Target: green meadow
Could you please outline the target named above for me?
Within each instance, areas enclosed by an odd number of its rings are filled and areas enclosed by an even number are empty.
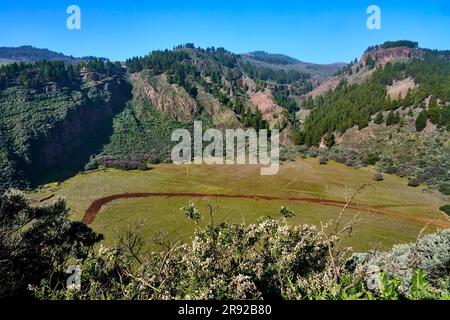
[[[281,165],[279,173],[274,176],[260,176],[260,166],[238,165],[181,165],[166,164],[154,165],[149,171],[123,171],[107,169],[80,174],[61,183],[49,184],[30,194],[29,198],[40,199],[53,194],[66,200],[71,210],[71,218],[81,220],[85,211],[94,200],[115,194],[139,192],[188,192],[195,193],[285,196],[347,201],[362,184],[371,183],[354,199],[353,204],[379,209],[381,213],[372,213],[363,209],[346,209],[343,218],[344,222],[356,218],[358,223],[351,237],[345,241],[356,250],[386,249],[396,244],[415,240],[422,229],[427,225],[425,232],[433,232],[438,227],[448,227],[450,223],[446,215],[437,209],[447,202],[443,195],[421,188],[407,187],[407,180],[396,176],[384,175],[384,181],[376,182],[371,179],[376,170],[369,168],[355,169],[331,161],[326,165],[320,165],[317,159],[300,159],[289,161]],[[295,217],[288,219],[290,223],[319,225],[339,216],[341,208],[314,203],[274,200],[226,199],[177,197],[152,197],[148,198],[115,200],[103,206],[91,226],[97,231],[105,235],[104,245],[111,245],[128,230],[140,230],[145,236],[149,248],[157,249],[162,241],[166,244],[188,240],[196,226],[185,217],[180,208],[193,201],[203,215],[202,226],[209,222],[209,205],[214,208],[214,223],[225,221],[232,223],[251,223],[264,216],[279,218],[279,209],[283,204],[295,212]]]

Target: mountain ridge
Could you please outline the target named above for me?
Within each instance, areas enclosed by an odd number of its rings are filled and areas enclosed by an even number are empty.
[[[25,45],[17,47],[0,47],[0,65],[12,63],[16,62],[31,63],[41,60],[54,61],[62,61],[68,63],[76,63],[82,61],[90,61],[95,59],[108,60],[105,58],[97,58],[92,56],[82,57],[75,57],[71,56],[45,48],[39,48],[29,45]]]
[[[376,48],[364,53],[361,59],[350,63],[336,72],[334,86],[314,96],[321,83],[314,74],[288,68],[299,64],[294,60],[289,60],[278,68],[269,68],[267,62],[255,63],[222,48],[195,48],[191,43],[168,50],[156,50],[146,56],[130,58],[123,64],[100,60],[82,61],[74,63],[57,60],[52,62],[36,62],[32,64],[9,64],[0,68],[0,106],[8,119],[1,127],[0,163],[7,186],[16,186],[13,182],[21,180],[32,167],[47,168],[49,163],[68,163],[62,152],[54,152],[61,141],[74,141],[81,146],[84,138],[68,137],[84,131],[83,113],[87,116],[86,107],[79,108],[86,100],[97,112],[94,118],[100,118],[103,111],[108,121],[106,131],[100,122],[93,122],[86,132],[105,131],[109,135],[82,158],[90,158],[85,168],[95,168],[101,165],[133,166],[137,163],[153,163],[170,161],[170,134],[174,128],[190,128],[194,120],[202,120],[205,127],[226,128],[280,129],[282,143],[326,150],[341,145],[355,145],[347,141],[356,138],[362,142],[354,149],[350,164],[369,162],[360,160],[373,157],[373,153],[383,154],[383,149],[365,147],[363,142],[390,131],[390,141],[400,144],[399,136],[403,135],[420,142],[426,134],[434,136],[445,134],[449,117],[450,95],[445,84],[450,73],[446,52],[404,47]],[[447,165],[433,161],[426,165],[433,169],[421,168],[419,164],[411,163],[409,172],[435,184],[445,184],[442,179],[436,180],[434,172],[442,173]],[[124,87],[112,85],[107,78],[130,84],[131,95],[109,110],[110,100]],[[57,123],[75,123],[77,130],[46,130]],[[67,107],[80,115],[74,122],[66,122],[64,113]],[[35,141],[42,141],[39,148],[47,150],[45,156],[40,156],[33,145]],[[411,55],[409,50],[423,50],[423,54]],[[394,163],[389,166],[399,166],[398,159],[391,159]],[[36,129],[29,130],[30,122],[35,123]],[[277,54],[276,59],[287,59]],[[47,175],[44,169],[38,174]],[[422,170],[432,170],[425,175]],[[68,136],[60,137],[61,132]]]
[[[337,72],[340,68],[345,67],[348,63],[339,62],[324,64],[315,63],[302,61],[284,54],[274,54],[263,51],[255,51],[242,54],[243,59],[264,67],[267,67],[275,69],[287,70],[296,70],[300,72],[304,72],[311,73],[313,77],[314,77],[321,81]]]

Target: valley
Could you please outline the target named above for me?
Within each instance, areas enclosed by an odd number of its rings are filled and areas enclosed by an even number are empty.
[[[306,223],[318,226],[336,217],[346,205],[345,217],[350,220],[356,215],[361,219],[356,234],[345,241],[359,250],[386,249],[397,243],[413,241],[424,227],[427,233],[450,226],[448,216],[438,209],[448,204],[450,158],[449,113],[450,52],[418,48],[417,42],[396,41],[368,48],[360,58],[347,64],[320,65],[302,62],[289,56],[258,51],[244,54],[235,54],[223,48],[198,48],[189,43],[170,50],[157,50],[143,57],[133,57],[122,63],[94,58],[70,58],[58,53],[30,47],[0,48],[0,58],[14,59],[0,69],[0,109],[3,113],[0,150],[0,189],[17,188],[24,190],[33,204],[51,204],[60,198],[66,200],[72,221],[82,221],[105,236],[104,245],[113,245],[128,229],[143,232],[148,247],[158,250],[158,238],[166,242],[187,241],[194,228],[179,211],[192,200],[204,214],[214,204],[215,222],[254,223],[262,216],[279,217],[279,209],[284,205],[295,211],[294,225]],[[202,121],[204,129],[279,129],[282,147],[280,172],[272,177],[259,176],[259,165],[171,165],[170,153],[175,144],[171,139],[172,132],[177,128],[191,130],[195,121]],[[370,185],[350,204],[345,203],[362,184]],[[39,55],[51,61],[28,60]]]
[[[282,318],[280,311],[299,314],[310,305],[314,314],[342,311],[338,300],[368,300],[362,305],[366,314],[371,306],[385,316],[381,300],[396,300],[389,305],[423,308],[416,300],[433,301],[433,308],[450,299],[450,7],[448,1],[383,1],[368,6],[360,1],[109,1],[80,1],[65,5],[57,1],[23,1],[0,1],[0,203],[0,300],[16,300],[37,316],[44,300],[56,316],[55,307],[82,309],[87,302],[128,316],[141,307],[152,315],[178,316]],[[328,309],[304,300],[333,301]],[[98,300],[133,302],[125,303],[91,303]]]

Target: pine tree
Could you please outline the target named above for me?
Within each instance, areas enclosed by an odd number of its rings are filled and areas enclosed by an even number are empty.
[[[418,116],[416,120],[415,127],[416,125],[416,130],[420,132],[421,131],[426,127],[427,119],[427,115],[425,111],[421,111],[421,112]]]
[[[325,140],[326,144],[327,147],[330,148],[335,145],[336,141],[335,143],[335,138],[333,132],[328,132],[328,133]]]
[[[394,124],[396,119],[396,117],[393,111],[390,111],[386,119],[386,126],[390,126]]]
[[[395,113],[394,120],[393,124],[399,124],[401,119],[401,117],[399,111],[398,111]]]
[[[441,109],[440,109],[436,98],[434,97],[433,96],[430,100],[429,104],[428,117],[433,124],[439,124],[441,112]]]
[[[372,56],[369,55],[367,59],[366,60],[366,65],[370,70],[374,68],[375,66],[375,61],[372,57]]]

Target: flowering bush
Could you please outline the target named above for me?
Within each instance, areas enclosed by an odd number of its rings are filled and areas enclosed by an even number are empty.
[[[449,292],[441,280],[449,276],[448,264],[449,232],[443,232],[436,235],[441,243],[431,236],[425,237],[419,244],[420,255],[416,257],[422,262],[411,267],[405,274],[395,270],[404,260],[412,255],[412,246],[405,245],[394,247],[393,252],[364,257],[356,256],[349,260],[351,249],[339,247],[341,235],[349,230],[348,226],[339,227],[339,220],[320,227],[291,225],[286,220],[293,213],[283,206],[280,211],[283,217],[282,221],[266,218],[249,225],[221,223],[215,226],[212,222],[202,230],[198,224],[191,243],[172,245],[163,251],[139,255],[140,249],[135,246],[139,237],[128,236],[113,248],[102,248],[97,252],[92,252],[81,264],[82,276],[81,291],[55,289],[44,280],[39,288],[34,288],[35,296],[42,299],[348,299],[449,298]],[[201,218],[201,214],[191,202],[183,210],[187,217],[195,222]],[[407,286],[401,286],[406,274],[409,281]],[[375,273],[375,286],[370,282]],[[421,268],[435,272],[423,272]]]
[[[431,284],[437,284],[443,279],[448,278],[450,271],[450,230],[443,230],[434,234],[426,235],[413,244],[405,244],[395,245],[390,252],[372,252],[361,254],[357,254],[352,258],[357,260],[356,272],[367,274],[367,279],[377,279],[382,272],[393,278],[400,280],[399,289],[404,292],[408,292],[413,284],[413,278],[417,270],[422,270],[424,274]]]

